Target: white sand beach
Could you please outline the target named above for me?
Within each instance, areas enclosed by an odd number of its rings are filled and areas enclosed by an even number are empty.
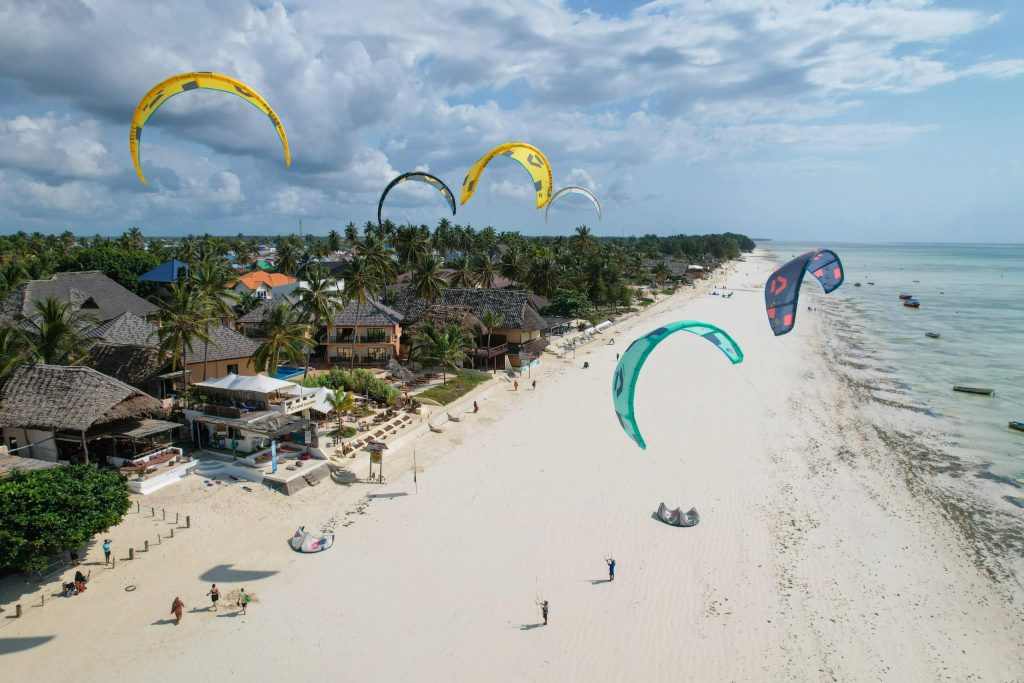
[[[899,460],[872,428],[872,407],[857,402],[827,366],[815,312],[802,310],[794,333],[775,339],[765,319],[762,287],[772,263],[759,252],[721,276],[734,297],[707,296],[707,285],[669,299],[612,329],[567,361],[548,356],[516,392],[506,383],[479,402],[481,411],[417,440],[417,484],[413,483],[411,447],[386,455],[387,484],[340,486],[330,481],[292,497],[230,483],[207,488],[198,476],[139,500],[192,516],[193,524],[128,563],[126,550],[175,526],[134,512],[111,534],[118,566],[105,569],[98,544],[87,559],[93,576],[86,594],[71,599],[24,597],[26,616],[14,620],[11,602],[0,615],[0,678],[6,681],[225,681],[850,681],[1021,680],[1024,676],[1021,586],[1017,579],[986,570],[962,528],[943,517],[936,497],[915,495]],[[747,354],[744,363],[732,367],[712,345],[684,332],[671,337],[652,354],[637,389],[637,415],[649,449],[641,452],[620,430],[609,396],[616,352],[661,323],[681,319],[707,320],[728,330]],[[313,531],[333,528],[337,543],[327,552],[306,556],[291,551],[286,540],[303,524]],[[204,595],[214,580],[226,594],[244,586],[258,598],[244,617],[226,603],[215,614]],[[651,518],[659,503],[699,510],[702,522],[692,529],[671,528]],[[187,604],[180,626],[168,614],[175,595]],[[617,559],[617,580],[607,583],[607,556]],[[540,599],[550,601],[550,624],[541,626]]]

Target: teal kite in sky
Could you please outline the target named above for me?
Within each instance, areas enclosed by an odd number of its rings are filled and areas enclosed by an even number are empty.
[[[688,320],[675,322],[658,328],[635,340],[622,355],[616,367],[613,378],[613,397],[614,407],[621,426],[628,436],[642,449],[646,449],[646,445],[636,422],[634,408],[635,386],[641,369],[654,348],[670,335],[679,331],[685,331],[700,336],[717,346],[734,365],[742,362],[744,355],[738,344],[722,329],[712,324],[699,321]]]

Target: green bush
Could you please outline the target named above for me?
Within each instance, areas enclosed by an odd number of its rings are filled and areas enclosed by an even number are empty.
[[[97,470],[87,465],[71,465],[52,469],[13,473],[10,477],[0,480],[0,560],[0,567],[25,571],[37,571],[46,568],[51,557],[65,550],[78,549],[96,535],[118,524],[130,507],[129,492],[124,478],[117,471]]]
[[[345,370],[333,369],[328,372],[309,377],[298,382],[303,386],[312,388],[321,387],[352,392],[360,396],[367,395],[372,399],[380,403],[391,405],[395,404],[401,396],[401,392],[394,386],[382,380],[375,378],[372,372],[365,369]]]

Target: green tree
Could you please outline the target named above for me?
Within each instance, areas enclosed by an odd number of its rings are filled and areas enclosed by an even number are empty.
[[[455,260],[450,264],[453,271],[451,286],[457,287],[470,288],[475,287],[477,280],[476,271],[470,259],[464,256]]]
[[[371,266],[363,257],[356,255],[350,260],[344,280],[343,296],[347,302],[356,301],[356,314],[355,327],[352,338],[351,361],[351,367],[355,367],[356,353],[356,340],[361,312],[368,300],[377,290],[379,286],[379,281]]]
[[[343,419],[344,415],[355,407],[355,402],[354,395],[339,388],[333,391],[333,393],[327,396],[327,401],[331,408],[337,419],[337,436],[341,437],[343,429]]]
[[[14,369],[26,361],[27,351],[25,337],[18,328],[7,326],[0,326],[0,381]]]
[[[199,263],[191,269],[188,278],[196,295],[208,309],[212,316],[226,323],[235,315],[231,304],[241,297],[229,287],[237,278],[224,260],[208,260]],[[204,344],[203,365],[203,380],[208,379],[208,358],[209,344]],[[216,326],[219,321],[213,320],[210,327]]]
[[[325,322],[329,326],[335,315],[342,306],[342,294],[339,290],[337,281],[323,268],[315,266],[308,269],[306,286],[299,290],[299,306],[304,319],[312,321],[312,336],[318,339],[321,327]],[[306,363],[303,376],[305,378],[308,372],[310,356],[313,346],[307,346]]]
[[[94,536],[118,524],[131,506],[128,489],[122,476],[115,471],[95,469],[86,465],[72,465],[53,469],[18,472],[0,480],[0,556],[0,567],[22,571],[39,571],[47,566],[51,557],[63,550],[80,548]]]
[[[275,374],[282,357],[292,363],[297,364],[303,361],[303,347],[315,343],[309,335],[309,325],[299,319],[298,312],[285,302],[280,302],[269,309],[265,318],[266,336],[252,357],[255,367],[259,370],[265,370],[271,375]]]
[[[138,276],[156,267],[159,263],[155,256],[139,249],[122,247],[114,245],[103,245],[84,248],[70,251],[57,266],[58,272],[73,271],[95,270],[100,272],[136,294],[145,295],[150,291],[149,283],[139,281]]]
[[[18,326],[16,334],[22,334],[26,360],[33,362],[58,365],[75,365],[84,362],[88,356],[89,341],[84,336],[86,331],[95,326],[96,321],[85,318],[76,311],[71,303],[50,297],[43,301],[35,303],[33,314],[27,316],[22,314],[17,315]]]
[[[585,318],[592,314],[594,310],[593,305],[585,294],[574,290],[564,289],[558,289],[551,300],[551,305],[545,309],[546,313],[557,316]]]
[[[504,319],[504,314],[495,312],[488,308],[483,311],[480,320],[487,330],[487,340],[488,362],[490,362],[491,338],[493,328],[500,326]]]
[[[196,292],[193,284],[188,279],[171,284],[170,296],[160,301],[158,309],[149,316],[158,326],[158,344],[161,360],[170,357],[172,368],[180,362],[183,388],[188,388],[190,382],[187,371],[188,354],[192,352],[194,343],[199,340],[207,345],[210,341],[209,330],[216,321],[206,301]]]
[[[329,231],[327,238],[327,249],[331,252],[337,252],[341,250],[343,246],[343,240],[341,235],[335,228]]]
[[[411,281],[417,298],[421,298],[434,301],[442,297],[444,290],[448,287],[448,283],[441,274],[442,268],[441,259],[432,255],[425,255],[420,258],[413,271]]]
[[[497,277],[501,274],[499,264],[492,259],[489,254],[483,253],[477,260],[475,267],[476,280],[482,288],[488,289],[493,288]]]
[[[434,320],[427,320],[422,326],[417,336],[416,341],[410,352],[410,359],[418,362],[425,367],[441,367],[443,376],[443,382],[446,382],[446,370],[449,368],[456,372],[468,358],[467,351],[473,348],[474,342],[468,331],[457,323],[451,323],[444,325],[437,324]]]

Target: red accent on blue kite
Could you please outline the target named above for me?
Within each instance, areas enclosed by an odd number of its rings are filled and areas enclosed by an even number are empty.
[[[766,310],[774,335],[779,336],[790,332],[794,326],[800,289],[804,273],[809,272],[820,282],[826,294],[835,290],[844,282],[844,275],[841,262],[836,253],[827,249],[809,251],[789,261],[771,275],[765,285],[765,296]]]

